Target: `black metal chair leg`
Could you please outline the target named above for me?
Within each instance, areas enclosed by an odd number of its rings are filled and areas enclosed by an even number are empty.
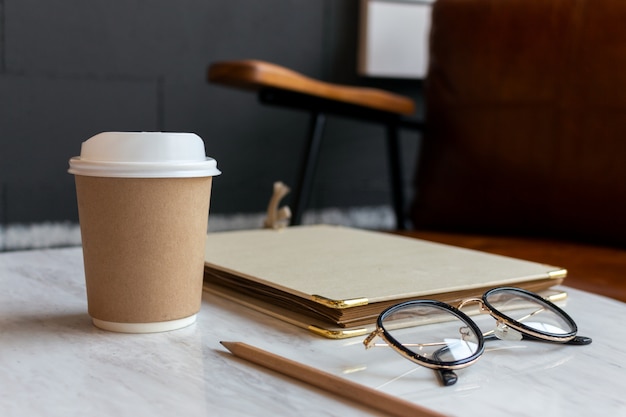
[[[299,179],[293,193],[292,214],[291,225],[297,225],[301,224],[303,212],[307,205],[309,198],[313,177],[317,162],[322,137],[326,120],[325,114],[318,112],[312,112],[311,117],[307,141],[303,155]]]
[[[396,219],[396,228],[399,230],[407,230],[408,226],[406,223],[405,212],[405,204],[402,175],[402,165],[399,141],[398,125],[394,122],[387,124],[387,141],[389,168],[391,183],[392,202]]]

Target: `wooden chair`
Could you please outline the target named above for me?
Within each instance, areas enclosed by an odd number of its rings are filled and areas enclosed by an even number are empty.
[[[405,120],[404,116],[411,115],[415,110],[415,102],[409,98],[378,89],[357,87],[328,83],[314,79],[275,64],[256,60],[241,60],[237,61],[215,62],[208,68],[208,82],[256,92],[261,102],[265,104],[303,110],[309,112],[311,117],[299,177],[294,189],[291,207],[293,216],[291,224],[300,224],[303,211],[307,205],[322,138],[327,115],[336,115],[381,124],[386,127],[389,164],[393,204],[398,230],[407,228],[402,178],[402,171],[398,135],[398,129],[402,126],[419,127],[419,125]]]

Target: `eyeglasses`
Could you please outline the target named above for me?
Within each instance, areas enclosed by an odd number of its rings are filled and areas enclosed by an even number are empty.
[[[443,385],[448,386],[455,384],[458,378],[454,371],[468,366],[477,361],[484,351],[485,341],[497,339],[506,340],[518,340],[525,339],[575,345],[586,345],[592,342],[591,338],[576,335],[577,326],[570,316],[557,306],[539,295],[522,289],[509,287],[500,287],[488,291],[480,298],[473,298],[462,301],[457,308],[445,303],[433,300],[417,300],[405,302],[388,308],[381,313],[377,320],[377,328],[363,342],[367,349],[376,346],[389,346],[404,357],[420,365],[436,370]],[[497,320],[495,329],[485,333],[460,309],[471,303],[477,303],[479,313],[487,313]],[[376,337],[380,337],[387,343],[383,344],[375,343]]]

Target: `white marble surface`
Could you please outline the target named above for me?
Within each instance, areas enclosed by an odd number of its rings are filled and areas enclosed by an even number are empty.
[[[626,416],[625,376],[626,354],[626,304],[568,288],[571,296],[565,308],[578,323],[580,333],[594,338],[590,346],[565,346],[533,342],[495,342],[476,365],[459,372],[459,382],[453,387],[440,387],[433,372],[413,364],[386,348],[364,350],[360,339],[328,340],[206,294],[197,323],[187,328],[167,333],[140,335],[117,334],[95,329],[87,316],[81,249],[72,248],[0,254],[0,416],[188,416],[348,416],[381,415],[355,404],[232,357],[219,344],[220,340],[243,341],[393,394],[447,414],[457,416],[560,416],[567,417],[597,415]]]

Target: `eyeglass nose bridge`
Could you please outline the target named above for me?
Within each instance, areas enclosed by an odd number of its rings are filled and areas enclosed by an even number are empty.
[[[521,340],[522,334],[518,331],[508,326],[507,322],[493,314],[492,310],[488,307],[482,298],[468,298],[470,299],[465,299],[459,303],[457,309],[461,310],[462,309],[469,304],[478,304],[478,309],[477,314],[488,314],[496,320],[496,324],[495,328],[482,333],[482,337],[487,337],[494,336],[502,340]]]
[[[487,307],[483,299],[481,298],[469,298],[463,300],[458,304],[457,309],[460,310],[468,304],[474,303],[478,304],[479,313],[490,313],[490,311]]]

